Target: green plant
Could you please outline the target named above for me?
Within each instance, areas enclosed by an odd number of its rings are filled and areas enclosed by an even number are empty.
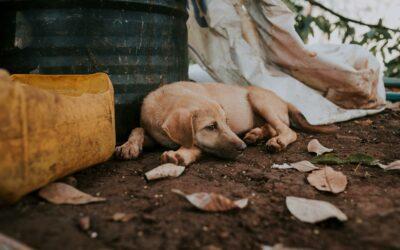
[[[384,26],[381,18],[377,24],[367,23],[344,16],[314,0],[283,0],[288,6],[292,10],[297,13],[296,20],[296,30],[305,43],[310,36],[314,36],[314,29],[317,28],[320,30],[330,38],[331,33],[336,30],[339,31],[343,43],[357,44],[369,47],[371,52],[375,55],[380,54],[383,58],[386,69],[385,70],[385,75],[389,77],[400,77],[400,29],[389,28]],[[307,4],[316,7],[333,16],[335,20],[329,19],[324,15],[315,16],[309,13],[305,13],[304,8]],[[356,36],[355,27],[357,25],[365,26],[370,29],[359,37]]]

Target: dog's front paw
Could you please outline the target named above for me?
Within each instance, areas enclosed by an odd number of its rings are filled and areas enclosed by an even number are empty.
[[[186,166],[190,164],[191,162],[189,158],[185,155],[177,151],[165,151],[161,156],[161,162],[164,163],[172,163],[177,165]]]
[[[139,156],[141,152],[141,148],[137,145],[133,143],[129,142],[127,142],[122,145],[117,147],[116,146],[115,154],[117,157],[117,158],[126,160],[135,159]]]
[[[286,145],[281,141],[279,137],[274,137],[267,141],[266,145],[268,150],[275,152],[277,152],[281,151],[286,148]]]
[[[249,145],[252,144],[256,143],[258,140],[262,139],[263,135],[263,132],[261,128],[255,128],[253,129],[247,133],[246,134],[243,140],[244,140],[245,143]]]

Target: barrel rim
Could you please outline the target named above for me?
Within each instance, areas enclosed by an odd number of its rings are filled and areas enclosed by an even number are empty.
[[[39,9],[72,9],[76,8],[99,9],[120,9],[153,13],[157,13],[178,16],[182,16],[188,19],[188,14],[186,10],[186,1],[180,0],[172,1],[176,4],[168,4],[169,1],[142,0],[84,0],[86,1],[78,0],[55,0],[51,1],[45,0],[0,0],[0,10],[16,10]]]

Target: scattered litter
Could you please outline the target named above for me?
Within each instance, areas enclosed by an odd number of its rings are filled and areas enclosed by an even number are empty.
[[[319,169],[319,168],[315,166],[315,165],[308,161],[301,161],[299,162],[298,162],[290,164],[291,166],[301,172],[308,172]]]
[[[39,196],[52,203],[57,204],[70,204],[75,205],[86,204],[96,202],[101,202],[107,199],[100,197],[94,197],[88,194],[82,192],[71,186],[64,183],[51,183],[43,188],[38,192]]]
[[[286,163],[282,164],[273,164],[271,168],[282,169],[295,169],[301,172],[309,172],[314,170],[319,169],[319,168],[315,166],[315,165],[308,161],[302,161],[298,162],[289,164]]]
[[[317,164],[335,165],[346,164],[360,164],[369,166],[373,166],[377,165],[377,160],[373,157],[365,154],[357,153],[356,154],[352,154],[346,158],[344,159],[343,159],[339,157],[334,154],[327,154],[314,157],[311,161],[312,163]]]
[[[397,160],[387,165],[381,164],[382,163],[377,163],[378,166],[385,170],[400,170],[400,160]]]
[[[127,222],[131,220],[136,217],[136,214],[130,213],[124,213],[119,212],[115,213],[112,217],[112,220],[118,222]]]
[[[276,244],[274,246],[262,245],[261,250],[307,250],[308,248],[289,247],[287,247],[280,243]]]
[[[331,152],[334,150],[325,147],[321,144],[320,143],[317,139],[312,139],[308,144],[307,148],[309,153],[316,153],[318,157],[320,155],[321,155],[325,153]]]
[[[286,198],[286,205],[291,214],[301,221],[309,223],[316,223],[331,218],[336,218],[341,221],[345,221],[349,218],[340,210],[329,202],[321,201],[290,196]]]
[[[400,102],[395,102],[395,103],[387,101],[386,104],[386,108],[387,108],[394,111],[400,111]]]
[[[335,137],[340,140],[346,140],[357,141],[361,141],[362,139],[360,137],[356,136],[346,135],[336,134],[336,136]]]
[[[219,194],[213,193],[209,193],[203,192],[195,193],[188,195],[177,189],[172,189],[171,191],[182,196],[187,199],[190,203],[200,210],[212,212],[217,212],[226,211],[234,209],[241,209],[245,208],[248,204],[248,198],[233,201]]]
[[[365,120],[356,120],[355,123],[360,125],[363,126],[369,126],[373,124],[373,121],[369,119]]]
[[[347,185],[347,178],[342,172],[333,170],[331,167],[324,167],[323,169],[317,170],[308,175],[307,179],[310,184],[319,190],[324,191],[326,191],[334,193],[339,193],[344,191]]]
[[[286,163],[282,164],[274,164],[270,167],[272,168],[279,169],[290,169],[294,168],[290,165]]]
[[[9,250],[32,250],[32,248],[12,238],[1,233],[0,234],[0,249]]]
[[[145,173],[145,176],[147,180],[152,180],[169,177],[177,177],[181,175],[184,172],[185,168],[185,167],[176,165],[171,163],[168,163],[161,165]]]
[[[89,216],[85,216],[79,219],[79,227],[84,231],[86,231],[90,229],[90,218]]]

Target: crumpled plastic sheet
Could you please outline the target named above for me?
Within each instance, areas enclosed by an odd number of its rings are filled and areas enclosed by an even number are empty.
[[[382,70],[378,61],[367,49],[360,46],[347,44],[339,45],[327,44],[305,45],[294,29],[295,16],[281,0],[220,0],[216,1],[208,0],[191,0],[189,4],[189,18],[188,22],[189,42],[189,51],[193,59],[199,64],[201,68],[196,65],[190,67],[189,77],[194,80],[203,80],[212,78],[216,81],[228,84],[249,85],[256,85],[273,91],[286,101],[296,106],[305,116],[311,124],[329,124],[380,112],[384,109],[385,101],[385,93]]]

